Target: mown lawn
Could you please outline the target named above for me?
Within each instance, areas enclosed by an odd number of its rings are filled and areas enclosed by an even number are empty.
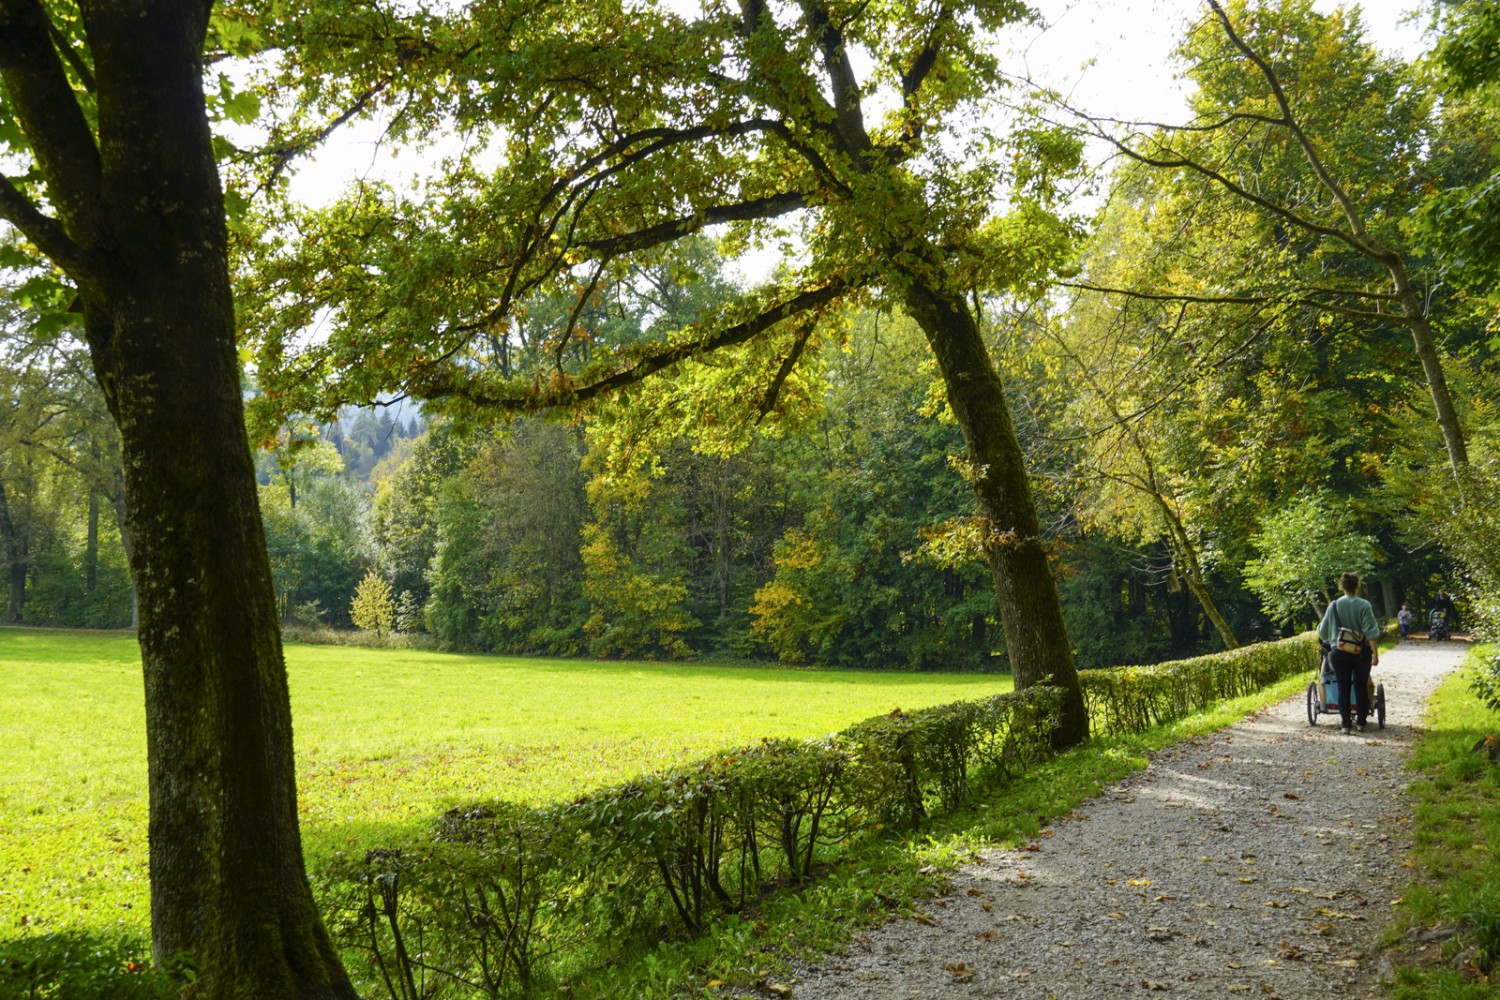
[[[621,781],[646,771],[770,736],[809,736],[832,732],[869,716],[1010,690],[1010,678],[997,675],[891,674],[506,658],[338,647],[290,646],[287,650],[294,716],[303,836],[310,856],[387,841],[452,805],[491,797],[541,803]],[[0,629],[0,939],[58,931],[140,935],[147,923],[145,734],[139,656],[132,636]]]

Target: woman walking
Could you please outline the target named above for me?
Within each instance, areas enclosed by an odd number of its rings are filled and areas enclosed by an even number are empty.
[[[1330,658],[1337,680],[1340,695],[1338,706],[1343,734],[1351,733],[1350,692],[1354,694],[1355,724],[1360,732],[1364,730],[1370,706],[1369,681],[1372,667],[1379,662],[1378,642],[1379,627],[1370,602],[1355,595],[1360,587],[1357,574],[1345,572],[1340,576],[1339,586],[1344,595],[1330,603],[1318,629],[1319,638],[1331,647]]]

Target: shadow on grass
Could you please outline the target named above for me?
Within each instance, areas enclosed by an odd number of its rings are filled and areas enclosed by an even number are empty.
[[[20,1000],[173,1000],[181,995],[171,979],[151,963],[147,942],[135,937],[60,932],[0,941],[0,998]]]

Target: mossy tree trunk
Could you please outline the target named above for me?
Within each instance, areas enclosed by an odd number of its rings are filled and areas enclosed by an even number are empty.
[[[0,0],[0,94],[28,135],[54,217],[10,187],[0,211],[76,282],[96,377],[121,434],[131,570],[139,601],[149,764],[152,943],[158,961],[185,956],[196,970],[195,998],[355,998],[321,921],[306,878],[298,830],[289,696],[242,406],[222,196],[203,97],[201,55],[211,4],[181,0],[80,2],[83,32],[65,70],[68,38],[37,0]],[[97,100],[97,128],[77,102],[80,88]]]
[[[1040,684],[1056,685],[1066,692],[1060,725],[1054,732],[1054,745],[1061,747],[1080,743],[1088,737],[1088,717],[1055,583],[1048,560],[1022,454],[1000,380],[972,312],[962,299],[915,278],[905,293],[906,307],[927,336],[946,386],[948,402],[963,433],[972,470],[971,482],[986,535],[985,553],[994,582],[1007,649],[1017,689]]]

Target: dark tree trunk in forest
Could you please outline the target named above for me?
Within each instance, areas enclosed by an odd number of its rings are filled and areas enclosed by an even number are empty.
[[[116,527],[120,536],[121,546],[127,561],[127,566],[132,564],[134,545],[127,520],[124,490],[123,469],[117,465],[106,494],[115,518]],[[134,629],[139,627],[139,595],[133,573],[130,577],[131,591],[131,608],[130,627]]]
[[[23,617],[29,564],[25,542],[10,510],[9,498],[4,484],[0,482],[0,544],[3,548],[7,569],[7,581],[8,591],[5,621],[9,623],[19,623]]]
[[[289,697],[243,412],[221,190],[204,105],[201,54],[211,4],[205,2],[79,3],[92,57],[97,107],[97,141],[66,80],[41,6],[34,0],[0,0],[0,70],[11,104],[33,145],[57,222],[6,199],[0,209],[76,280],[95,373],[121,434],[130,561],[138,598],[145,687],[150,799],[150,863],[153,949],[159,962],[185,953],[196,970],[196,998],[355,998],[307,884],[298,830]]]
[[[1176,511],[1158,490],[1153,496],[1168,528],[1168,546],[1189,591],[1200,606],[1207,620],[1215,629],[1226,649],[1236,649],[1241,645],[1214,601],[1208,588],[1192,537]]]
[[[85,592],[91,596],[96,589],[98,564],[100,503],[99,489],[92,486],[89,490],[87,513],[86,539],[84,556]]]
[[[1060,747],[1080,743],[1088,737],[1089,723],[1073,656],[1068,644],[1061,605],[1043,542],[1022,454],[1000,380],[972,313],[963,300],[915,280],[905,294],[907,309],[925,333],[939,365],[947,390],[948,402],[963,433],[974,472],[971,482],[988,538],[985,549],[996,590],[1005,642],[1017,690],[1039,684],[1054,684],[1067,692],[1061,722],[1054,734],[1054,744]]]

